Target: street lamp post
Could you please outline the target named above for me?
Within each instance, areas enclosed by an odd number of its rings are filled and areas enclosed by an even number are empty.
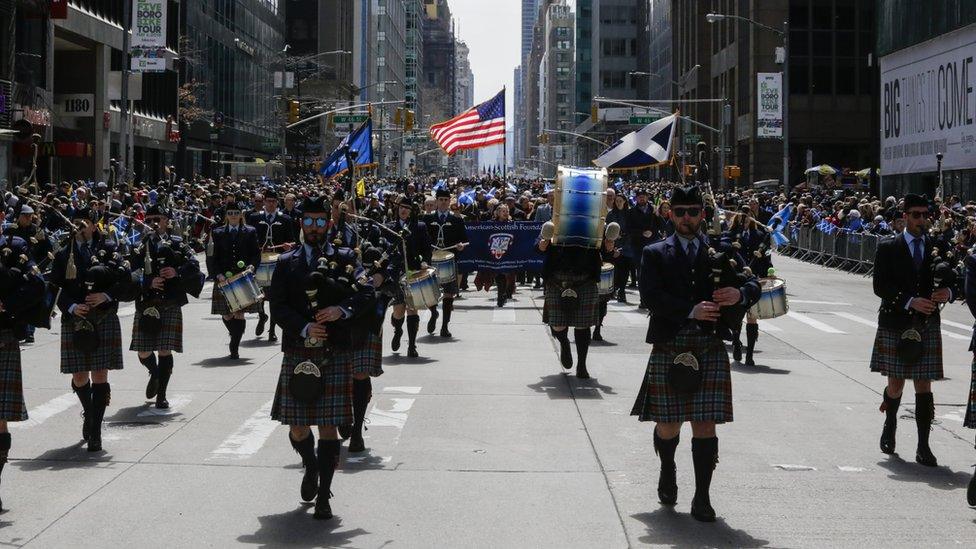
[[[782,97],[783,117],[782,121],[783,159],[783,175],[782,184],[788,188],[789,182],[789,57],[789,21],[784,21],[782,30],[741,16],[714,13],[710,13],[705,16],[707,23],[713,23],[728,19],[743,21],[781,35],[783,39],[783,46]]]

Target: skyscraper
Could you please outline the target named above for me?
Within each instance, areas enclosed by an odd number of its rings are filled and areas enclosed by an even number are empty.
[[[521,56],[520,61],[524,62],[525,58],[530,52],[532,48],[533,34],[533,30],[538,18],[538,10],[542,0],[522,0],[521,46]]]

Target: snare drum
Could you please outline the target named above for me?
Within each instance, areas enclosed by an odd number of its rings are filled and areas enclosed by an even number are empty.
[[[258,286],[262,288],[270,286],[273,275],[279,255],[276,253],[262,253],[262,258],[255,274],[255,280]]]
[[[440,285],[448,285],[456,282],[457,278],[457,274],[455,262],[455,255],[451,252],[444,250],[435,250],[432,254],[432,258],[431,265],[436,272],[436,277]]]
[[[404,288],[405,300],[407,307],[414,310],[428,309],[437,305],[441,297],[440,287],[438,283],[435,270],[431,268],[413,273],[408,279],[405,277],[401,278],[401,284]]]
[[[770,319],[785,315],[789,309],[784,280],[776,278],[764,278],[760,280],[762,291],[760,299],[749,311],[752,316],[759,319]]]
[[[606,221],[607,210],[606,195],[608,176],[606,169],[584,169],[559,166],[554,193],[553,216],[552,222],[556,226],[552,242],[559,245],[579,246],[589,248],[599,248],[602,243]]]
[[[600,279],[598,286],[599,294],[604,296],[611,294],[613,290],[614,270],[614,265],[606,262],[602,264]]]
[[[256,303],[263,298],[261,290],[257,284],[254,275],[249,271],[246,270],[220,283],[219,288],[227,302],[230,312],[238,312]]]

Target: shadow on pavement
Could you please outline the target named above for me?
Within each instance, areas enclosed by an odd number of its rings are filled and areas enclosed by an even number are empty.
[[[410,358],[405,355],[395,354],[383,356],[383,365],[422,365],[436,362],[438,360],[422,356],[415,358]]]
[[[769,542],[752,536],[745,531],[732,528],[720,517],[712,524],[699,522],[688,514],[680,513],[669,507],[664,507],[656,511],[631,515],[648,527],[648,534],[640,537],[639,541],[646,544],[665,545],[684,547],[724,547],[755,548],[767,546]]]
[[[181,412],[157,411],[152,402],[147,401],[143,404],[119,409],[110,417],[105,418],[106,423],[120,424],[121,423],[133,425],[145,424],[148,425],[156,425],[176,419],[183,415]]]
[[[280,341],[270,341],[265,337],[260,338],[244,340],[241,343],[241,347],[269,347],[278,346],[280,343]]]
[[[459,340],[453,337],[448,338],[442,337],[436,334],[428,334],[418,338],[418,343],[428,344],[433,345],[438,345],[457,342],[461,340]]]
[[[603,393],[616,394],[612,387],[600,384],[596,378],[592,378],[584,380],[578,379],[568,370],[562,373],[552,374],[540,378],[538,382],[526,386],[538,393],[546,394],[551,399],[603,399]]]
[[[731,361],[731,370],[735,372],[746,374],[764,374],[787,375],[792,373],[792,370],[779,369],[761,365],[752,366],[748,366],[736,361]]]
[[[893,454],[885,460],[879,461],[878,465],[892,473],[887,477],[898,481],[924,483],[933,488],[944,490],[966,489],[971,477],[970,473],[953,471],[946,466],[929,467],[906,461],[897,454]]]
[[[602,394],[613,395],[617,394],[613,388],[609,386],[600,384],[597,377],[593,377],[586,379],[579,379],[572,375],[570,383],[576,398],[593,399],[598,398],[602,398]]]
[[[83,440],[69,446],[49,450],[31,460],[13,460],[9,462],[23,471],[36,471],[45,470],[56,471],[96,466],[99,463],[108,463],[112,457],[105,451],[88,453]]]
[[[332,547],[349,545],[356,537],[369,533],[360,528],[343,531],[338,531],[342,524],[341,518],[337,516],[327,521],[313,519],[311,506],[304,504],[294,510],[274,515],[267,515],[258,517],[261,527],[256,533],[238,536],[237,541],[246,544],[258,545],[262,547],[283,547],[287,546],[304,547]],[[341,512],[341,509],[334,505],[334,512]]]
[[[211,367],[223,367],[244,366],[253,363],[252,359],[248,358],[231,359],[225,356],[226,357],[216,357],[204,359],[198,362],[193,363],[192,365],[210,368]]]

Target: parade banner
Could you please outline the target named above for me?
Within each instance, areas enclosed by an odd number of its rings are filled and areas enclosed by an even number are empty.
[[[534,248],[542,226],[542,222],[478,222],[465,225],[465,229],[467,233],[470,245],[461,252],[457,259],[458,269],[462,274],[478,270],[492,270],[498,272],[504,272],[522,270],[537,272],[542,270],[543,255]]]
[[[783,138],[783,104],[782,73],[776,73],[757,73],[758,98],[757,125],[757,138]]]
[[[159,48],[166,48],[166,32],[167,2],[163,0],[132,0],[132,35],[130,47],[134,49]]]

